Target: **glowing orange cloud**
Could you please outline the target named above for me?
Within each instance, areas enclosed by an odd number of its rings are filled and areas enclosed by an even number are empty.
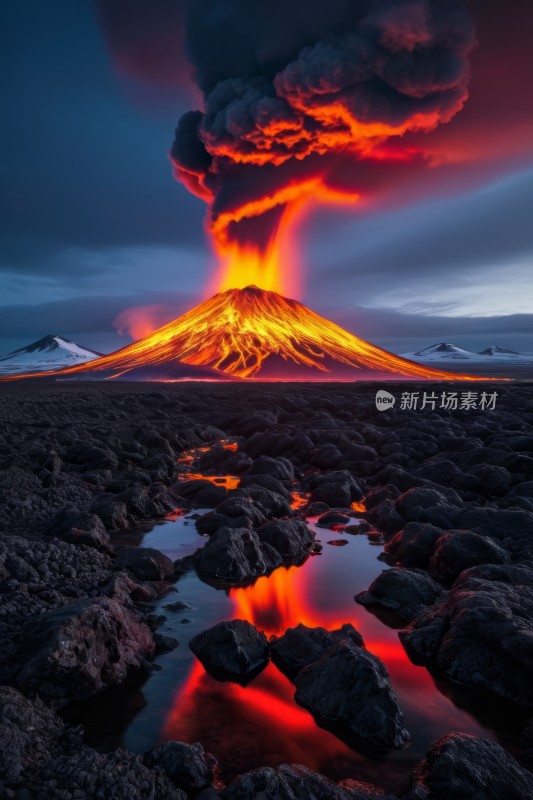
[[[276,291],[292,297],[299,296],[299,274],[295,230],[305,213],[318,203],[352,205],[361,198],[358,193],[344,193],[328,187],[320,176],[299,182],[293,182],[274,193],[246,203],[230,212],[223,213],[214,218],[210,227],[220,265],[220,272],[214,289],[218,291],[234,288],[242,288],[251,284],[267,290]],[[230,235],[230,227],[244,220],[259,216],[281,205],[285,209],[264,251],[250,244],[244,245]]]

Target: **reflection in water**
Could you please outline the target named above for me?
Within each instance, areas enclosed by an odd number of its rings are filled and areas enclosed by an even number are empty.
[[[398,785],[400,777],[423,756],[431,742],[452,730],[494,737],[494,733],[438,691],[428,671],[410,663],[395,631],[352,600],[356,593],[366,589],[385,566],[379,560],[381,537],[350,535],[346,547],[328,546],[331,531],[317,528],[315,519],[309,521],[319,539],[324,536],[322,554],[310,557],[301,567],[280,568],[245,588],[217,589],[200,581],[193,570],[176,584],[181,598],[193,608],[185,613],[168,611],[168,598],[155,601],[153,610],[168,617],[161,632],[178,637],[181,646],[157,660],[165,669],[153,674],[142,689],[147,703],[127,729],[122,742],[133,751],[143,751],[168,738],[201,743],[218,758],[225,770],[225,777],[261,766],[298,762],[336,779],[351,777],[372,781],[388,790]],[[334,629],[349,621],[362,633],[367,648],[385,663],[406,716],[406,726],[413,738],[410,749],[378,755],[356,751],[317,724],[310,713],[294,702],[294,685],[271,663],[246,687],[211,679],[186,646],[193,636],[224,619],[247,619],[268,636],[279,635],[297,623]],[[193,552],[206,541],[195,532],[192,518],[175,516],[142,537],[142,546],[154,546],[175,558]],[[238,476],[198,474],[197,459],[210,448],[199,448],[184,455],[181,464],[191,472],[181,472],[181,479],[201,478],[233,488],[239,485]],[[304,492],[292,491],[291,504],[294,509],[304,508],[309,498]],[[364,514],[364,502],[353,503],[352,510]],[[222,441],[221,445],[235,451],[237,444]]]
[[[377,558],[379,550],[369,544],[365,535],[352,536],[346,548],[325,547],[321,555],[310,557],[302,567],[279,568],[268,577],[261,577],[251,586],[227,591],[232,606],[213,616],[203,629],[221,619],[239,618],[250,621],[269,636],[276,635],[299,623],[333,629],[349,621],[363,634],[367,648],[385,663],[406,715],[406,725],[413,737],[413,744],[409,750],[372,756],[353,750],[329,732],[318,727],[311,714],[295,703],[293,684],[271,664],[246,687],[214,680],[191,657],[188,675],[180,686],[174,688],[171,706],[167,708],[159,738],[202,742],[232,774],[260,766],[287,762],[302,763],[337,779],[349,776],[373,781],[387,788],[393,788],[407,768],[421,758],[430,743],[452,729],[487,736],[487,731],[437,691],[429,672],[409,662],[395,630],[389,628],[353,601],[353,594],[367,587],[384,566]],[[201,584],[203,594],[226,595]],[[329,532],[315,528],[318,535]]]

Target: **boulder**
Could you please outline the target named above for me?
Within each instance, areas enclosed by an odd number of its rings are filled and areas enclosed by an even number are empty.
[[[137,578],[144,581],[156,581],[163,580],[174,574],[174,565],[171,559],[156,549],[131,546],[122,546],[117,551],[114,565],[116,570],[126,570],[131,573]]]
[[[444,590],[424,571],[413,569],[401,569],[393,568],[382,572],[372,583],[367,591],[360,592],[354,598],[357,602],[373,611],[378,611],[384,613],[385,617],[395,624],[401,625],[409,623],[422,611],[442,598]]]
[[[24,692],[38,695],[54,705],[61,706],[72,700],[91,697],[109,686],[123,683],[130,669],[142,667],[154,652],[155,646],[151,631],[136,611],[125,606],[116,598],[99,597],[95,599],[84,599],[49,611],[29,620],[22,631],[18,650],[14,659],[18,667],[15,676],[15,683]]]
[[[361,635],[349,622],[338,629],[329,631],[321,627],[309,628],[300,623],[296,627],[287,629],[285,633],[271,642],[270,649],[272,661],[285,675],[292,679],[305,667],[316,661],[326,654],[337,642],[344,638],[349,639],[358,647],[363,647],[364,643]]]
[[[463,570],[482,564],[505,564],[510,562],[509,554],[492,540],[484,536],[466,530],[452,531],[444,532],[436,541],[433,555],[429,562],[429,572],[438,580],[447,585],[451,585]]]
[[[250,623],[244,620],[237,619],[219,623],[194,637],[189,643],[190,649],[201,662],[210,675],[221,680],[234,680],[239,682],[248,679],[264,668],[268,661],[268,643],[265,634],[259,631]]]
[[[533,568],[515,565],[486,565],[474,567],[461,573],[447,595],[420,615],[399,635],[408,655],[415,664],[423,665],[455,682],[493,694],[527,709],[533,709],[533,689],[531,678],[533,671]]]
[[[213,782],[217,761],[211,754],[205,751],[201,744],[191,744],[175,741],[167,741],[145,754],[144,762],[149,768],[158,767],[165,772],[176,786],[189,793],[199,791]]]
[[[439,800],[503,800],[528,800],[533,796],[533,774],[521,766],[510,754],[494,741],[456,733],[452,733],[433,744],[426,756],[412,771],[399,793],[401,800],[420,800],[424,798]]]
[[[391,795],[384,795],[382,791],[370,784],[349,780],[336,784],[325,777],[303,766],[282,764],[276,767],[263,767],[239,776],[220,793],[221,800],[266,800],[270,798],[277,800],[395,800]]]
[[[404,748],[410,743],[410,736],[404,726],[404,716],[399,706],[396,694],[392,689],[387,669],[378,658],[346,637],[333,644],[332,648],[321,658],[302,669],[294,680],[296,687],[295,699],[329,726],[338,726],[341,732],[346,732],[365,744],[379,749]]]
[[[408,522],[385,546],[385,553],[396,560],[405,567],[416,567],[427,569],[437,541],[443,533],[442,529],[428,523]]]
[[[110,539],[108,534],[100,517],[93,513],[67,510],[57,514],[53,521],[47,533],[72,544],[83,544],[105,552],[111,552]]]
[[[209,580],[224,583],[245,583],[270,572],[282,564],[283,560],[279,552],[260,539],[256,531],[245,528],[236,528],[222,527],[215,532],[195,557],[195,565],[200,575]]]
[[[261,542],[269,545],[278,552],[286,563],[298,564],[308,555],[315,545],[315,535],[303,521],[295,520],[277,520],[269,522],[257,529],[257,534]]]

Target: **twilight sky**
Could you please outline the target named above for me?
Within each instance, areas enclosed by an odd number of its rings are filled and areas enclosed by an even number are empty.
[[[185,53],[180,0],[90,0],[6,3],[1,11],[4,36],[1,49],[4,105],[1,157],[0,354],[55,332],[106,352],[130,342],[128,309],[142,306],[151,324],[163,324],[205,297],[216,267],[204,230],[205,204],[173,179],[168,154],[179,117],[202,102]],[[533,48],[533,7],[528,0],[471,0],[469,4],[476,25],[478,46],[471,57],[470,99],[462,112],[430,134],[406,134],[405,145],[422,149],[432,166],[396,163],[380,187],[354,208],[315,207],[300,225],[301,301],[371,341],[401,353],[445,339],[476,350],[495,343],[533,352]]]

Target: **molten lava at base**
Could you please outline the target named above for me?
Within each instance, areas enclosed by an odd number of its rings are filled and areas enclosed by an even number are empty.
[[[479,380],[474,377],[445,372],[411,362],[373,345],[320,316],[299,302],[253,286],[230,290],[219,293],[143,339],[90,363],[54,372],[46,375],[84,379],[160,380],[206,379],[305,380],[423,379],[446,380]]]

